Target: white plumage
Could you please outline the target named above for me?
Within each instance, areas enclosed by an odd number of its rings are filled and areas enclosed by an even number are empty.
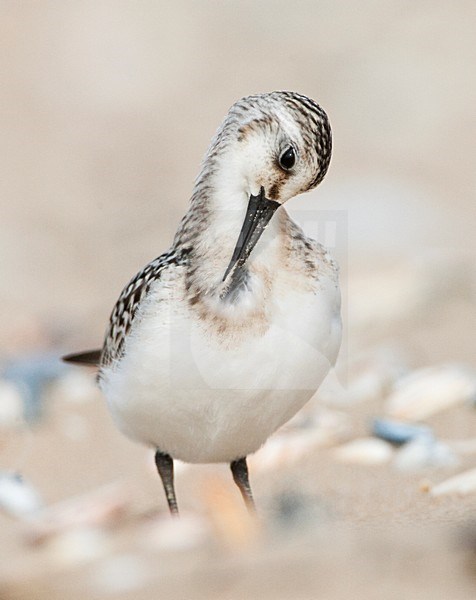
[[[263,301],[263,282],[259,272],[263,263],[273,264],[270,254],[282,250],[278,245],[261,253],[253,266],[257,272],[249,287],[228,310],[229,332],[219,330],[214,323],[202,319],[187,304],[184,286],[184,268],[170,266],[152,288],[140,311],[138,323],[127,337],[120,367],[107,367],[102,374],[102,387],[117,426],[129,437],[188,462],[229,462],[256,451],[273,432],[293,416],[313,395],[335,361],[341,338],[340,305],[336,268],[319,247],[320,277],[309,282],[306,274],[283,265],[272,273],[272,285],[266,296],[266,315],[254,316]]]

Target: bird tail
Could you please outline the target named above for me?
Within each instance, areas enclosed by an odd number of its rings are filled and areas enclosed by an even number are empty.
[[[62,360],[68,363],[76,364],[84,366],[99,366],[100,362],[101,354],[101,350],[91,350],[89,351],[69,354],[62,357]]]

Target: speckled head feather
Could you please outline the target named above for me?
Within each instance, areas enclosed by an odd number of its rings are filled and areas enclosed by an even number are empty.
[[[208,176],[217,158],[224,153],[235,140],[242,143],[250,134],[276,134],[278,143],[294,142],[301,156],[309,160],[314,168],[315,172],[305,191],[309,190],[318,185],[324,177],[329,166],[332,150],[332,135],[329,120],[324,110],[313,100],[298,93],[286,91],[277,91],[269,93],[249,96],[241,99],[232,106],[213,140],[205,157],[202,170],[196,184],[201,184]]]
[[[246,97],[240,100],[230,109],[228,119],[235,115],[240,119],[250,118],[250,122],[240,127],[238,131],[241,136],[247,128],[259,129],[260,127],[274,128],[285,127],[286,117],[283,109],[287,110],[299,128],[299,134],[302,142],[301,153],[314,161],[316,166],[316,175],[309,184],[308,190],[312,189],[322,181],[328,169],[331,157],[332,147],[332,135],[329,120],[324,110],[313,100],[295,92],[277,91],[271,93]]]
[[[175,244],[188,246],[205,227],[211,207],[209,200],[221,185],[220,175],[230,162],[237,162],[239,154],[249,149],[249,163],[235,169],[240,177],[250,183],[254,166],[268,181],[264,181],[267,197],[281,203],[298,194],[311,190],[322,181],[329,167],[332,151],[332,135],[330,123],[326,113],[314,100],[295,92],[285,91],[276,91],[270,93],[248,96],[237,101],[229,110],[223,122],[217,131],[204,157],[201,169],[196,181],[191,201],[192,208],[184,217],[175,237]],[[298,161],[295,170],[287,172],[279,167],[279,156],[290,144],[296,152]],[[247,190],[256,194],[261,186],[258,180],[254,189]],[[297,178],[296,172],[302,164],[306,167]],[[236,186],[242,185],[242,181],[236,180]],[[252,173],[239,172],[247,170]]]

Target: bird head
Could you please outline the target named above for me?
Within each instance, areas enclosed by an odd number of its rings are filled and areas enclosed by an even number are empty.
[[[274,92],[244,98],[233,104],[207,155],[211,164],[217,161],[226,163],[229,168],[220,170],[223,176],[233,180],[233,184],[242,192],[248,203],[244,220],[232,257],[224,275],[223,281],[237,269],[244,265],[264,230],[279,207],[293,197],[316,187],[324,178],[330,162],[332,146],[331,128],[327,115],[317,103],[305,96],[292,92]]]

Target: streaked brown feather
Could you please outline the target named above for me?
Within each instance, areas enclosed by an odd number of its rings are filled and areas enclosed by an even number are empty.
[[[124,288],[111,314],[108,328],[106,334],[101,359],[101,367],[108,366],[111,362],[121,358],[124,350],[124,343],[136,316],[138,307],[147,295],[152,284],[159,279],[163,270],[170,265],[178,266],[184,264],[187,255],[187,251],[178,252],[173,249],[158,257],[143,268]]]

